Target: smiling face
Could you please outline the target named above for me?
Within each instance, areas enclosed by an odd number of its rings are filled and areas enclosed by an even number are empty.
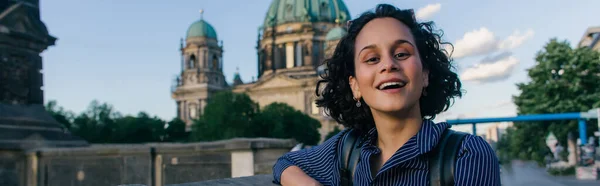
[[[414,38],[407,26],[401,22],[393,18],[376,18],[366,24],[356,37],[354,51],[354,57],[355,75],[348,78],[355,98],[362,98],[368,105],[373,113],[377,112],[388,113],[408,113],[414,111],[419,112],[419,101],[422,91],[428,84],[428,71],[423,69],[419,53]]]

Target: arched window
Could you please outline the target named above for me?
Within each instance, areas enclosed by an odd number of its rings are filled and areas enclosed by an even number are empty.
[[[321,1],[321,7],[319,8],[320,12],[320,16],[324,16],[328,15],[329,10],[328,9],[329,7],[327,2],[323,1],[322,3]]]
[[[196,67],[196,57],[193,55],[192,54],[189,58],[188,63],[188,69],[191,69]]]

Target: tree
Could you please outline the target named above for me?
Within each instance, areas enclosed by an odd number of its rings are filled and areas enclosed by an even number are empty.
[[[165,137],[163,141],[168,142],[184,142],[188,139],[188,134],[185,129],[186,129],[186,125],[185,122],[180,119],[176,117],[174,118],[168,122],[167,127],[165,130]]]
[[[263,137],[286,138],[292,138],[297,140],[297,141],[306,145],[316,145],[320,139],[320,135],[318,130],[321,126],[320,122],[284,103],[277,103],[267,104],[255,121],[256,135]]]
[[[216,94],[211,98],[205,107],[203,116],[196,120],[193,125],[191,137],[191,140],[196,141],[210,141],[234,138],[237,137],[255,137],[252,128],[252,118],[259,112],[259,108],[258,104],[252,101],[248,95],[235,93],[228,91],[224,91]]]
[[[79,136],[91,143],[108,143],[112,141],[111,139],[118,127],[114,119],[121,117],[121,114],[113,109],[112,105],[105,103],[100,104],[97,100],[93,100],[87,110],[74,118],[73,120],[73,124],[71,128],[71,132],[75,135]]]
[[[204,114],[194,122],[190,136],[190,141],[210,141],[228,139],[239,137],[258,137],[281,138],[293,138],[302,143],[309,145],[314,145],[318,143],[320,139],[320,135],[318,131],[320,127],[320,122],[284,103],[273,103],[266,106],[261,112],[257,103],[253,102],[248,95],[226,91],[215,94],[204,108]]]
[[[47,111],[59,122],[63,124],[72,134],[80,137],[91,143],[133,143],[156,142],[164,141],[167,136],[167,132],[164,127],[166,122],[155,116],[151,118],[146,112],[141,112],[136,116],[127,116],[123,117],[120,113],[115,111],[112,106],[106,103],[100,103],[97,101],[92,101],[87,110],[76,116],[72,113],[65,110],[57,105],[56,101],[49,101],[46,106]],[[180,131],[178,124],[174,120],[171,136],[173,136]]]
[[[156,117],[150,117],[146,112],[139,112],[137,117],[131,116],[116,118],[117,127],[113,131],[113,137],[108,141],[114,143],[133,143],[156,142],[160,142],[164,140],[165,134],[165,129],[164,129],[166,122]]]
[[[600,107],[600,54],[586,47],[582,48],[572,49],[567,41],[560,41],[552,38],[536,56],[536,65],[527,71],[531,82],[516,84],[521,93],[517,96],[513,96],[513,100],[518,109],[518,114],[538,114],[547,113],[580,112]],[[513,157],[543,162],[545,156],[549,151],[544,142],[545,136],[551,131],[556,135],[562,145],[566,144],[568,132],[573,132],[578,136],[578,126],[577,121],[548,121],[542,122],[515,123],[513,135],[511,134],[507,144],[501,144],[506,146],[506,153]],[[594,121],[587,121],[588,136],[598,129]]]
[[[45,106],[46,109],[49,114],[59,123],[63,125],[66,129],[70,130],[72,126],[72,119],[74,115],[72,112],[66,111],[62,107],[58,106],[56,101],[54,100],[50,100]]]

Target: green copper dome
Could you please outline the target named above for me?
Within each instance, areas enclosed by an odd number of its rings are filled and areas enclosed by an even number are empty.
[[[347,32],[344,28],[340,27],[336,27],[332,29],[326,34],[326,40],[329,41],[338,40],[340,39],[347,34]]]
[[[342,0],[273,0],[266,15],[263,26],[273,26],[274,23],[278,25],[286,23],[299,22],[327,22],[336,23],[336,19],[340,23],[344,23],[350,19],[350,15],[346,6]]]
[[[208,23],[202,19],[193,23],[188,29],[186,38],[195,37],[205,37],[210,38],[217,39],[217,35],[215,29]]]

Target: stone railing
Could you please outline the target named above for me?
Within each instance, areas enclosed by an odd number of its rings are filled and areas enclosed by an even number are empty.
[[[292,140],[271,139],[263,138],[248,139],[244,138],[213,142],[178,144],[171,143],[112,145],[93,145],[89,147],[71,148],[46,148],[33,150],[26,153],[26,174],[27,186],[48,185],[46,186],[78,185],[95,186],[136,184],[149,186],[182,185],[212,185],[216,184],[227,185],[242,183],[248,183],[245,185],[272,185],[272,166],[279,157],[290,150],[296,143]]]
[[[244,177],[236,178],[231,178],[215,180],[204,181],[202,182],[196,182],[179,184],[167,185],[168,186],[229,186],[233,185],[240,186],[264,186],[277,185],[272,183],[273,177],[272,173],[267,175],[260,175]]]
[[[260,175],[243,177],[235,178],[230,178],[213,180],[198,182],[184,183],[178,184],[164,185],[167,186],[230,186],[234,185],[239,186],[274,186],[278,184],[272,184],[273,176],[270,174],[266,175]],[[143,184],[128,184],[126,185],[118,185],[121,186],[148,186]]]

